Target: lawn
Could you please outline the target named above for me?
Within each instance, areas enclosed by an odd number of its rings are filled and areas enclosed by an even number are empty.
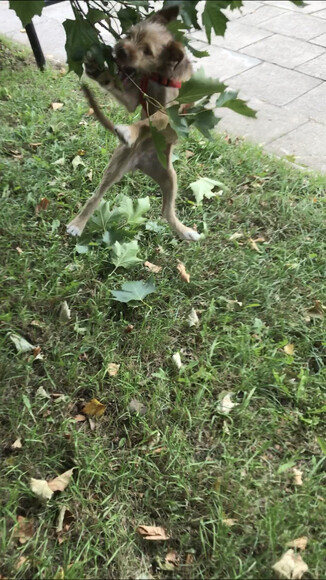
[[[42,74],[22,49],[2,44],[0,81],[1,259],[2,264],[0,323],[2,473],[0,479],[3,518],[1,537],[1,578],[115,578],[193,579],[198,578],[267,579],[277,577],[272,568],[292,540],[307,535],[309,544],[302,555],[309,568],[306,578],[326,578],[325,412],[326,408],[325,177],[293,169],[289,164],[266,156],[261,149],[220,134],[209,143],[196,132],[177,146],[175,166],[179,177],[178,213],[183,222],[205,233],[201,242],[193,244],[177,240],[160,217],[161,200],[155,184],[139,173],[129,175],[108,194],[112,206],[120,204],[122,195],[136,199],[150,196],[150,208],[141,224],[119,223],[120,243],[137,240],[140,261],[130,268],[114,267],[102,211],[78,241],[66,235],[65,226],[94,189],[117,142],[90,115],[76,76],[51,68]],[[69,485],[44,502],[30,489],[30,478],[51,480],[74,467]],[[121,303],[113,297],[126,281],[149,281],[156,289],[141,302]],[[215,195],[197,204],[189,184],[204,176],[222,182]],[[107,115],[119,123],[133,119],[103,93],[96,91]],[[138,526],[162,526],[169,539],[151,541],[139,535]],[[95,398],[106,408],[100,417],[87,416],[84,405]],[[28,352],[19,352],[10,337],[16,333],[34,347]],[[143,263],[147,260],[162,268],[158,273],[150,273]],[[176,266],[183,262],[191,280],[183,280]],[[194,308],[200,322],[190,327],[188,318]],[[61,532],[57,531],[59,514],[66,508]],[[182,366],[178,369],[171,356],[179,352]],[[61,314],[65,300],[72,314]],[[234,406],[225,405],[227,393]],[[54,111],[51,103],[64,103]]]

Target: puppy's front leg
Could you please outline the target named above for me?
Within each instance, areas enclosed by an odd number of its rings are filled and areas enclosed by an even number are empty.
[[[155,127],[160,132],[164,131],[167,127],[169,123],[169,119],[168,115],[160,111],[159,111],[147,118],[130,125],[116,125],[115,128],[116,133],[121,142],[130,148],[136,141],[138,142],[151,136],[151,126]]]

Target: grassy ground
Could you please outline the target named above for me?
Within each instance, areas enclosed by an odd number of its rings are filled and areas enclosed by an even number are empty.
[[[280,558],[290,540],[305,535],[310,539],[304,556],[310,571],[305,577],[324,578],[326,574],[325,493],[325,320],[321,304],[325,303],[325,178],[304,174],[264,155],[259,149],[219,136],[210,144],[195,133],[178,147],[179,214],[187,225],[208,226],[208,237],[193,246],[175,239],[165,224],[159,221],[160,201],[154,184],[140,174],[129,175],[109,193],[113,201],[120,191],[135,198],[151,195],[150,221],[159,223],[159,233],[142,226],[136,231],[142,257],[163,267],[155,276],[157,291],[136,308],[112,300],[111,290],[120,288],[126,280],[147,280],[149,275],[142,263],[131,270],[113,270],[108,251],[93,233],[88,235],[94,246],[86,255],[76,252],[76,242],[65,234],[65,226],[94,188],[116,143],[90,115],[74,75],[64,76],[59,70],[37,71],[35,65],[8,49],[1,56],[1,260],[4,274],[1,284],[1,443],[3,466],[0,484],[5,516],[1,538],[1,573],[4,578],[273,578],[272,565]],[[43,504],[29,488],[29,478],[52,479],[75,465],[74,476],[68,488]],[[224,182],[226,191],[197,207],[188,184],[204,175]],[[106,405],[105,414],[94,423],[75,421],[74,417],[92,397]],[[43,360],[33,360],[33,354],[18,354],[8,336],[13,331],[42,349]],[[164,526],[171,539],[153,543],[141,538],[135,529],[140,525]],[[22,545],[16,536],[18,515],[33,520],[33,535]],[[60,507],[67,506],[73,516],[58,541],[56,529]],[[236,405],[227,416],[220,411],[219,396],[231,391]],[[174,571],[164,570],[165,554],[176,551],[180,563]],[[59,323],[60,305],[65,299],[71,309],[71,322]],[[112,103],[107,110],[116,121],[127,121],[126,114]],[[180,278],[176,266],[180,259],[192,277],[188,285]],[[133,398],[147,406],[145,414],[134,414],[128,406]],[[192,307],[198,311],[200,326],[190,328],[186,322]],[[171,356],[179,350],[184,365],[179,372],[174,368]],[[110,376],[106,368],[111,361],[121,365],[117,376]],[[302,471],[303,485],[294,484],[293,465]],[[70,162],[84,149],[83,162],[74,171]],[[49,207],[36,213],[35,208],[45,196]],[[23,448],[13,451],[10,445],[19,437]],[[50,109],[51,102],[65,103],[59,111]],[[294,344],[293,355],[283,351],[287,344]],[[229,518],[237,520],[232,528],[222,521]],[[242,231],[243,237],[230,241],[233,233]]]

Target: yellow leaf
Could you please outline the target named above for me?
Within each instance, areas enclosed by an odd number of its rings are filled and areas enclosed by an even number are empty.
[[[113,363],[109,363],[107,367],[107,371],[110,376],[116,376],[119,370],[120,366],[120,364]]]
[[[185,265],[181,262],[179,262],[177,266],[177,268],[183,281],[184,281],[188,283],[190,282],[190,275],[186,272]]]
[[[154,273],[159,273],[162,269],[162,267],[149,262],[150,261],[146,261],[145,263],[144,261],[144,266],[150,271]]]
[[[293,355],[294,351],[294,344],[288,343],[290,344],[285,345],[283,349],[285,353],[289,355]]]
[[[304,536],[303,536],[288,542],[286,544],[287,547],[300,549],[301,550],[305,550],[308,541],[308,537]]]
[[[256,241],[251,238],[249,238],[249,244],[253,250],[254,250],[259,253],[261,253],[261,251],[257,245]]]
[[[227,519],[223,519],[222,521],[226,526],[230,527],[236,524],[238,520],[233,518],[225,518]]]
[[[92,416],[99,417],[103,415],[106,409],[106,406],[94,398],[90,401],[83,407],[82,412],[89,416]]]
[[[144,539],[154,541],[167,540],[170,538],[169,537],[164,529],[165,528],[154,526],[149,526],[141,525],[136,530]]]
[[[296,554],[293,549],[289,549],[288,551],[284,553],[280,560],[271,567],[278,573],[280,577],[292,580],[300,580],[304,574],[308,571],[308,566],[303,560],[300,554]]]

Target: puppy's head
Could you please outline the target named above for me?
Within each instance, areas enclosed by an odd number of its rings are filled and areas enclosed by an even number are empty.
[[[117,43],[114,51],[118,66],[129,74],[135,71],[145,74],[150,74],[154,72],[159,72],[165,75],[168,70],[172,70],[183,58],[185,53],[182,45],[174,40],[172,35],[166,26],[168,22],[176,18],[178,14],[178,6],[174,6],[159,11],[146,20],[131,27],[126,36]]]

